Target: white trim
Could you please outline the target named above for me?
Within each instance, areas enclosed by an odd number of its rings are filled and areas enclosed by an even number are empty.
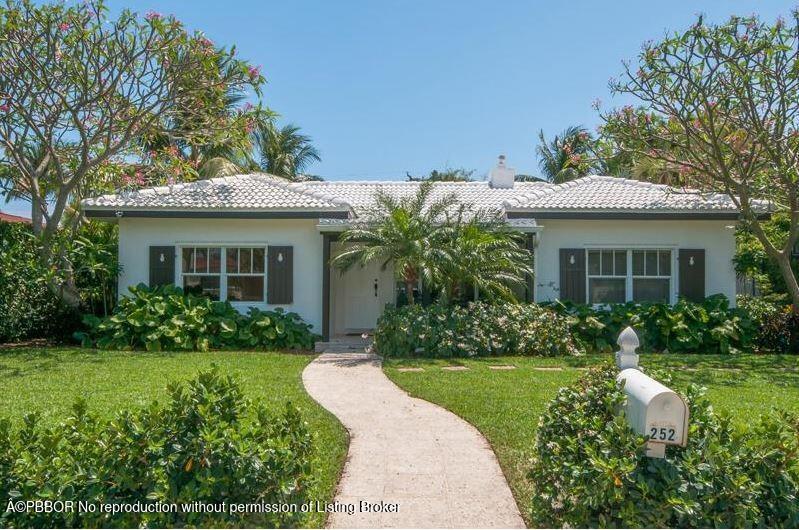
[[[184,287],[183,276],[220,276],[219,301],[229,301],[232,305],[237,306],[268,303],[267,298],[268,252],[268,242],[227,242],[223,243],[213,242],[175,242],[176,251],[175,270],[176,286]],[[182,273],[182,254],[184,248],[220,248],[220,273]],[[264,273],[227,273],[227,250],[231,248],[264,248]],[[261,299],[241,301],[237,300],[228,300],[228,276],[264,277]]]
[[[633,299],[634,279],[669,279],[669,304],[675,304],[678,298],[678,249],[677,245],[623,244],[616,245],[610,244],[597,245],[591,244],[585,245],[585,303],[594,306],[603,306],[608,304],[591,303],[590,279],[594,278],[607,279],[625,279],[625,302],[637,302]],[[670,276],[635,275],[633,271],[632,254],[636,250],[653,251],[670,251]],[[626,276],[612,275],[591,275],[589,269],[589,251],[622,251],[626,253]],[[600,274],[601,270],[601,253],[600,255]]]

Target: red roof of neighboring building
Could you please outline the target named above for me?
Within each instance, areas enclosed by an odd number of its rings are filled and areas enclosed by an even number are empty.
[[[25,217],[8,214],[0,212],[0,221],[7,222],[28,223],[32,223],[31,219]]]

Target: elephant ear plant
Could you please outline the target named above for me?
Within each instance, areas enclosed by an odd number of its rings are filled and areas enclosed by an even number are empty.
[[[103,319],[88,314],[83,319],[89,330],[75,334],[85,347],[95,346],[104,349],[191,350],[206,351],[210,349],[231,348],[311,349],[318,336],[311,332],[311,326],[303,321],[296,313],[286,312],[280,308],[273,311],[262,311],[252,307],[247,315],[242,315],[228,302],[211,301],[208,297],[185,294],[180,288],[173,286],[150,288],[144,285],[130,288],[131,296],[121,298],[113,316]]]

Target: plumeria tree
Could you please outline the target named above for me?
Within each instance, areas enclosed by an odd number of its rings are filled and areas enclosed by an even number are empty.
[[[9,0],[0,10],[0,159],[2,183],[7,192],[30,201],[34,232],[41,241],[41,258],[47,267],[61,267],[67,258],[65,239],[57,236],[67,218],[77,223],[80,216],[74,211],[79,199],[94,191],[126,185],[137,186],[166,178],[183,179],[197,173],[197,157],[179,155],[193,146],[214,145],[246,140],[259,109],[229,111],[229,91],[258,90],[264,79],[258,69],[235,57],[235,50],[217,47],[200,33],[190,33],[173,17],[151,12],[142,17],[126,10],[114,19],[100,0],[68,5],[61,3],[39,5],[27,0]]]
[[[637,100],[638,105],[600,112],[607,133],[618,139],[625,150],[666,164],[677,170],[685,184],[702,191],[724,193],[739,207],[744,226],[751,230],[782,274],[795,311],[799,311],[799,285],[790,264],[791,250],[799,237],[799,56],[799,18],[795,12],[788,21],[780,19],[770,25],[754,17],[734,17],[720,25],[707,24],[701,16],[688,30],[644,46],[637,62],[625,65],[623,76],[610,84],[614,92]],[[776,237],[764,229],[763,204],[767,200],[773,208],[789,217],[789,228],[784,236]]]

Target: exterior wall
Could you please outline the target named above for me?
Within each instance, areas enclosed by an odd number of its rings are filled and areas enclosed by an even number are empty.
[[[680,248],[705,249],[705,276],[706,296],[722,292],[734,305],[736,290],[736,276],[732,259],[735,252],[734,221],[695,220],[560,220],[540,219],[537,223],[544,228],[539,234],[535,257],[536,276],[535,281],[535,301],[555,300],[559,295],[559,248],[597,248],[640,249],[655,248],[676,250]],[[679,283],[676,252],[673,252],[672,301],[676,300]]]
[[[318,333],[322,333],[322,237],[316,228],[316,220],[310,219],[293,220],[273,219],[168,219],[126,218],[119,219],[119,258],[122,269],[118,282],[120,295],[127,294],[129,286],[149,282],[149,245],[166,245],[217,244],[221,246],[245,246],[290,245],[294,247],[294,284],[293,303],[279,306],[299,314]],[[263,303],[247,302],[234,302],[234,306],[244,313],[250,305],[262,309],[272,309],[278,306]],[[179,255],[176,259],[176,282],[181,261]]]

